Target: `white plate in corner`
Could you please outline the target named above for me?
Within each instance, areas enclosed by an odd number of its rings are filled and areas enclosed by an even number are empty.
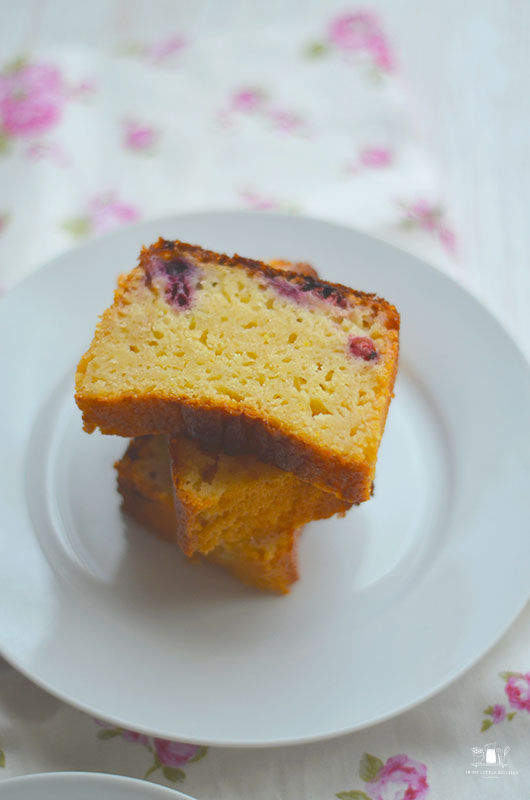
[[[161,786],[142,780],[110,774],[83,772],[58,772],[54,773],[37,773],[0,781],[0,800],[170,800],[193,800],[193,798],[174,789]]]
[[[347,733],[400,713],[442,689],[477,661],[507,629],[529,598],[528,487],[530,483],[530,370],[515,345],[495,319],[456,283],[419,259],[353,230],[306,218],[247,212],[218,212],[173,217],[130,227],[60,257],[14,289],[0,304],[0,360],[5,389],[0,394],[2,457],[0,472],[0,650],[7,660],[45,689],[81,709],[122,726],[166,738],[212,745],[263,746],[305,742]],[[112,464],[126,446],[122,439],[85,434],[73,398],[74,367],[90,341],[98,315],[110,303],[117,273],[133,266],[140,247],[161,235],[262,259],[281,258],[311,261],[326,278],[379,294],[395,304],[403,317],[400,371],[379,458],[374,499],[340,519],[310,524],[301,540],[301,579],[288,597],[271,596],[246,588],[214,566],[187,564],[176,547],[158,541],[121,517]],[[492,602],[491,585],[503,587]]]

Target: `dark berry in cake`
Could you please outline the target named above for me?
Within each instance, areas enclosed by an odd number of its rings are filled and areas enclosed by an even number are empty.
[[[378,354],[373,341],[370,337],[359,337],[351,337],[349,341],[349,347],[350,351],[353,355],[366,361],[372,361],[378,358]]]
[[[146,284],[150,286],[154,279],[163,280],[166,300],[175,310],[186,310],[191,306],[193,299],[193,294],[198,282],[198,268],[184,258],[166,259],[155,256],[150,259],[146,272]]]

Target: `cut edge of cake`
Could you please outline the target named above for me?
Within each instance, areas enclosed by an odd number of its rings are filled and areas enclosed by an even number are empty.
[[[154,458],[152,450],[140,439],[130,441],[122,458],[115,462],[118,490],[122,498],[121,510],[163,540],[177,544],[177,522],[174,493],[172,489],[168,459]],[[200,554],[202,558],[226,568],[238,579],[256,588],[287,594],[290,587],[299,577],[297,555],[297,549],[301,528],[269,533],[258,541],[223,542],[206,554]],[[195,561],[197,556],[193,555],[188,561]]]
[[[293,473],[287,473],[247,455],[236,457],[223,453],[208,453],[195,441],[174,437],[169,439],[169,458],[174,491],[178,541],[183,552],[190,556],[196,552],[207,553],[224,541],[230,542],[246,538],[239,523],[241,521],[252,530],[254,538],[267,537],[271,532],[302,527],[312,521],[328,518],[336,514],[342,517],[352,504],[299,479]]]

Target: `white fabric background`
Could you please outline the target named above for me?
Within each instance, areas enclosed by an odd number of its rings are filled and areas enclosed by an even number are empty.
[[[12,135],[0,163],[0,285],[4,291],[56,253],[125,221],[202,208],[250,206],[291,210],[351,224],[402,245],[446,269],[484,298],[530,353],[528,243],[528,149],[525,138],[528,63],[524,54],[528,15],[519,3],[447,3],[442,10],[421,2],[362,3],[378,13],[394,57],[393,69],[374,69],[373,51],[347,53],[336,45],[314,60],[303,56],[308,44],[325,41],[331,19],[360,10],[357,4],[328,3],[96,2],[74,5],[57,1],[10,3],[0,2],[0,69],[19,55],[59,68],[67,94],[60,121],[38,134]],[[481,734],[484,707],[498,703],[509,707],[500,671],[529,672],[528,609],[492,652],[462,679],[418,708],[370,729],[332,741],[300,747],[250,751],[211,748],[203,759],[183,767],[187,779],[177,787],[199,798],[273,798],[320,800],[345,790],[367,790],[357,771],[363,752],[373,753],[384,761],[402,752],[426,766],[430,789],[417,797],[522,798],[530,795],[530,713],[525,709]],[[0,661],[0,747],[6,756],[0,777],[57,769],[106,771],[142,777],[153,759],[141,744],[117,738],[102,740],[93,719],[51,698]],[[510,769],[518,774],[491,779],[469,774],[472,748],[493,741],[510,747]],[[144,149],[124,146],[131,123],[152,131],[153,145]],[[244,89],[259,90],[254,110],[240,110],[234,98]],[[402,800],[405,788],[393,786],[380,799]],[[164,48],[159,45],[181,36],[187,43]],[[159,770],[150,779],[167,783]],[[491,587],[492,603],[502,586]]]

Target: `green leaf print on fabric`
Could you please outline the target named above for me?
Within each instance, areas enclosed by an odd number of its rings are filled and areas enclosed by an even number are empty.
[[[309,58],[319,58],[327,54],[329,47],[323,42],[319,41],[315,41],[306,46],[304,51],[304,55]]]
[[[97,736],[100,740],[105,741],[120,739],[125,742],[140,744],[151,754],[152,762],[143,776],[144,780],[149,778],[152,774],[160,770],[167,781],[174,783],[186,781],[186,774],[181,767],[202,760],[208,752],[208,747],[162,739],[156,737],[152,738],[140,733],[109,724],[102,720],[95,719],[96,724],[102,729],[98,731]]]
[[[10,146],[10,140],[8,136],[0,130],[0,155],[6,154],[9,150]]]
[[[359,776],[365,784],[364,791],[357,788],[336,793],[336,797],[340,800],[382,800],[386,798],[396,800],[426,800],[430,791],[429,785],[427,781],[427,766],[403,753],[389,757],[384,763],[380,758],[368,753],[363,753],[359,767]]]
[[[78,218],[74,218],[64,221],[62,228],[74,238],[79,239],[86,237],[91,233],[91,224],[89,219],[80,217]]]
[[[165,778],[171,782],[183,782],[186,778],[184,771],[178,768],[174,768],[165,766],[162,771]]]
[[[113,738],[122,734],[123,729],[119,728],[112,729],[104,729],[98,732],[98,738],[104,740]]]
[[[364,753],[361,760],[359,770],[359,777],[365,782],[371,782],[377,779],[378,776],[384,765],[382,760],[368,753]]]
[[[200,760],[205,757],[209,749],[205,746],[200,746],[195,756],[194,756],[187,762],[189,763],[193,763]]]
[[[494,704],[486,707],[482,713],[487,716],[482,721],[480,731],[484,732],[494,725],[506,721],[511,722],[519,712],[526,712],[530,713],[530,672],[525,673],[512,671],[504,671],[499,673],[499,677],[504,681],[504,692],[510,707],[517,710],[508,711],[506,705],[499,703]]]

